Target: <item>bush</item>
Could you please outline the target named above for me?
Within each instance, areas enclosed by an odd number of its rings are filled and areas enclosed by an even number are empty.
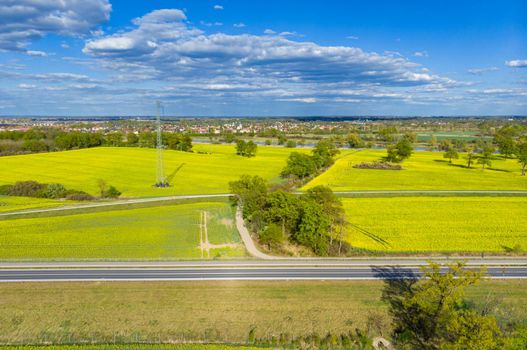
[[[43,192],[44,197],[54,199],[65,198],[67,194],[67,190],[64,186],[64,185],[57,183],[53,183],[55,184],[51,184],[47,185],[47,186]]]
[[[94,200],[94,197],[87,193],[82,191],[68,191],[70,192],[66,195],[66,199],[68,200],[83,201],[89,201]]]
[[[13,186],[11,185],[3,185],[1,186],[0,187],[0,195],[9,195],[10,192]]]
[[[121,194],[121,192],[117,190],[114,186],[111,186],[105,191],[104,196],[106,198],[118,198]]]
[[[403,169],[401,165],[397,164],[393,164],[385,162],[374,162],[370,163],[365,162],[353,165],[353,168],[361,169],[365,169],[386,170],[401,170]]]
[[[44,197],[44,192],[47,186],[46,184],[42,184],[35,181],[20,181],[15,183],[9,190],[8,195],[13,196],[41,197]]]

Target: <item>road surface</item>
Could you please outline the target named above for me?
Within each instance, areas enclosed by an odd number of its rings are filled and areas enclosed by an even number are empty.
[[[21,269],[17,268],[0,270],[0,282],[48,282],[71,281],[182,281],[201,280],[368,280],[384,278],[398,278],[421,275],[419,267],[359,267],[355,268],[345,267],[263,267],[235,268],[217,267],[187,268],[87,268],[65,269]],[[498,279],[505,278],[527,278],[527,266],[504,266],[502,267],[489,267],[487,271],[489,277]]]

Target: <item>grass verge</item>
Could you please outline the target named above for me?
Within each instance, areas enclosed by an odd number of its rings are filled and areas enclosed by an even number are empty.
[[[382,326],[384,334],[390,331],[389,320],[385,304],[380,301],[382,281],[195,281],[191,282],[107,282],[69,283],[0,283],[0,343],[38,343],[46,341],[56,343],[88,341],[106,343],[116,341],[130,343],[144,341],[163,342],[201,341],[246,342],[250,330],[254,328],[257,338],[288,333],[293,337],[315,333],[323,335],[330,331],[335,334],[347,332],[357,327],[366,329],[374,324]],[[486,280],[479,285],[468,289],[466,297],[478,304],[494,305],[492,312],[502,320],[527,322],[527,280]]]

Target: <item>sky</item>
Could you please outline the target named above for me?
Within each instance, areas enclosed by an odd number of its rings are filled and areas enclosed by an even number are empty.
[[[0,115],[97,116],[137,116],[155,114],[155,101],[162,101],[166,116],[370,116],[527,115],[527,1],[406,1],[186,0],[0,0]]]

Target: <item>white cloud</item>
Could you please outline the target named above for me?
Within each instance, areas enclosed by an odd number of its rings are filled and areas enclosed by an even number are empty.
[[[239,23],[237,23],[233,24],[233,27],[238,28],[242,28],[246,27],[246,24],[245,24],[241,22]]]
[[[428,55],[427,51],[417,51],[415,52],[414,52],[413,56],[418,57],[428,57]]]
[[[517,68],[523,68],[527,67],[527,59],[517,59],[519,60],[514,60],[506,61],[505,64],[510,67]]]
[[[34,50],[28,50],[24,52],[29,56],[38,57],[46,57],[49,55],[46,52]]]
[[[282,99],[278,99],[281,101],[298,102],[307,103],[309,104],[318,102],[318,99],[316,98],[310,97],[307,97],[303,98],[298,98]]]
[[[27,90],[36,88],[36,85],[30,84],[29,84],[22,83],[18,85],[18,88],[22,89],[26,89]]]
[[[221,5],[215,5],[212,7],[216,10],[222,10],[225,8]]]
[[[485,68],[476,68],[468,69],[467,72],[473,75],[480,75],[491,72],[497,71],[500,69],[496,67],[487,67]]]
[[[183,12],[179,10],[166,9],[154,11],[134,20],[135,28],[128,31],[87,41],[82,52],[101,59],[102,64],[111,69],[136,74],[151,74],[152,79],[184,79],[192,81],[228,76],[231,80],[248,79],[272,82],[276,88],[290,83],[301,84],[325,84],[332,83],[358,85],[363,84],[393,86],[411,86],[438,83],[451,84],[450,80],[422,71],[419,65],[395,54],[386,54],[368,53],[359,48],[343,46],[324,46],[311,42],[299,42],[283,37],[295,33],[282,33],[278,35],[271,29],[265,30],[264,35],[230,35],[222,33],[207,34],[189,25]]]
[[[1,0],[0,5],[0,45],[0,50],[9,51],[25,51],[31,41],[42,37],[50,33],[69,36],[74,36],[86,34],[93,28],[107,21],[111,11],[111,6],[108,0],[67,0],[55,1],[33,0]]]
[[[64,49],[68,49],[70,48],[69,44],[65,43],[61,43],[61,44],[60,46]]]
[[[346,38],[352,40],[357,40],[360,38],[357,36],[349,35],[351,36],[347,36]]]

